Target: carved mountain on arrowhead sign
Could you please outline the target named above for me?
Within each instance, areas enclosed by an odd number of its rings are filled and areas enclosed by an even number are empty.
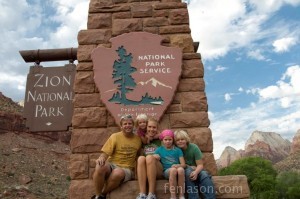
[[[182,52],[180,48],[161,46],[163,38],[159,35],[143,32],[131,32],[115,37],[110,40],[113,43],[111,48],[98,47],[92,51],[92,57],[94,68],[94,80],[100,92],[101,99],[118,124],[121,116],[126,114],[130,114],[134,117],[141,113],[143,113],[158,120],[160,119],[174,97],[181,73],[182,57]]]
[[[142,82],[139,82],[137,83],[143,86],[152,85],[153,87],[157,87],[160,86],[172,89],[172,87],[165,84],[159,81],[154,78],[152,78],[144,82],[140,81]]]

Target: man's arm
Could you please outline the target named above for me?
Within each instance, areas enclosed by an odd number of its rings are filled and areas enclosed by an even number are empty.
[[[198,176],[198,175],[201,171],[203,168],[203,161],[201,158],[200,160],[196,160],[196,162],[197,166],[193,172],[191,172],[190,177],[191,180],[196,180]]]
[[[195,173],[196,171],[198,175],[199,174],[203,168],[203,161],[201,158],[200,160],[196,160],[197,168],[196,166]]]
[[[96,164],[99,164],[100,166],[104,166],[107,159],[109,157],[106,153],[102,152],[97,160],[96,159]]]

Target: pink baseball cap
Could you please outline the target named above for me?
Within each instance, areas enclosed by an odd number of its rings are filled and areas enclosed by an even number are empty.
[[[174,134],[172,130],[168,129],[167,129],[163,131],[162,131],[159,137],[160,140],[163,140],[165,138],[163,137],[169,136],[173,138],[174,140]]]

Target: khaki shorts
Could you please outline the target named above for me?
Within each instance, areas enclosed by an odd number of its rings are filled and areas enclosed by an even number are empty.
[[[111,170],[118,168],[122,169],[124,171],[125,175],[123,182],[125,182],[131,180],[133,176],[133,171],[131,169],[125,168],[120,167],[112,163],[110,163]]]

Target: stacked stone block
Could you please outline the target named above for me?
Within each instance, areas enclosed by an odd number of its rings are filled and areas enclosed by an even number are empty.
[[[217,169],[213,154],[213,147],[212,134],[209,126],[207,98],[205,93],[204,70],[200,54],[195,52],[189,24],[189,19],[187,5],[179,0],[159,0],[155,1],[145,0],[90,0],[87,30],[81,30],[78,35],[78,43],[79,43],[77,55],[78,63],[76,76],[74,86],[75,95],[74,100],[74,110],[72,122],[73,128],[72,136],[70,144],[72,152],[70,163],[70,175],[72,180],[69,192],[69,198],[74,199],[89,198],[94,191],[93,184],[91,180],[95,165],[95,159],[98,158],[100,149],[111,134],[120,130],[118,126],[100,99],[101,95],[98,90],[94,82],[93,65],[91,58],[91,54],[92,50],[99,46],[109,48],[111,44],[108,39],[125,33],[134,32],[148,32],[161,35],[163,38],[162,45],[181,48],[183,53],[182,68],[182,73],[175,96],[162,118],[160,122],[160,129],[185,129],[191,137],[193,142],[197,144],[204,154],[204,166],[212,175],[216,175]]]

